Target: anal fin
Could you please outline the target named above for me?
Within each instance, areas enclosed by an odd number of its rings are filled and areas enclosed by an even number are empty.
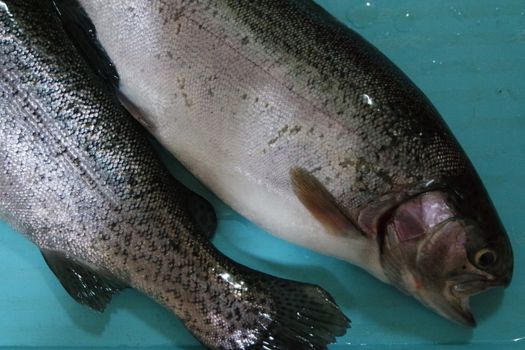
[[[128,287],[114,278],[107,272],[102,270],[96,270],[84,263],[68,256],[61,252],[49,250],[41,250],[47,264],[54,273],[67,292],[79,303],[88,306],[97,311],[103,311],[111,299],[113,295]]]

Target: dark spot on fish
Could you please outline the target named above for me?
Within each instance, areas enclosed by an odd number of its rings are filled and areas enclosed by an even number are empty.
[[[185,8],[186,7],[182,7],[176,11],[175,12],[172,18],[174,22],[178,21],[184,14]]]
[[[350,166],[354,166],[356,163],[355,161],[349,158],[347,158],[341,162],[339,162],[339,166],[346,168]]]
[[[295,126],[291,129],[290,130],[290,134],[293,135],[299,133],[302,128],[302,127],[297,125]]]
[[[242,315],[239,308],[237,306],[234,310],[234,313],[236,317],[236,320],[237,322],[240,321],[240,320],[242,316]]]
[[[243,45],[245,45],[249,43],[249,39],[248,36],[246,36],[242,38],[241,43]]]
[[[276,137],[271,139],[268,143],[269,146],[273,145],[274,144],[275,144],[279,137],[278,136]]]
[[[245,93],[243,93],[241,97],[243,100],[247,99],[248,95]]]
[[[358,159],[358,160],[355,164],[356,167],[361,174],[367,174],[371,171],[371,167],[369,166],[368,162],[362,159]]]
[[[173,59],[173,55],[171,51],[167,51],[166,54],[170,59]]]
[[[183,90],[184,90],[185,86],[185,78],[177,78],[177,82],[179,86],[180,89]]]
[[[214,93],[212,89],[210,87],[207,91],[209,96],[214,96]]]
[[[187,107],[191,107],[193,104],[193,103],[189,97],[188,97],[187,93],[183,92],[182,91],[182,96],[184,99],[185,104]]]
[[[378,177],[386,183],[392,183],[392,179],[389,173],[382,169],[380,169],[375,172]]]

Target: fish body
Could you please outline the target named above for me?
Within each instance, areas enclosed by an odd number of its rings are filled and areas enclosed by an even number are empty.
[[[492,286],[509,284],[513,267],[512,250],[505,230],[474,168],[430,101],[395,65],[359,35],[339,22],[312,1],[287,0],[249,1],[230,0],[158,1],[133,0],[125,3],[103,0],[79,0],[81,10],[62,9],[69,22],[87,23],[115,72],[112,81],[123,96],[122,101],[138,120],[193,173],[224,201],[245,216],[274,234],[301,245],[351,262],[362,267],[383,281],[394,284],[446,317],[473,326],[474,320],[468,308],[469,296]]]
[[[152,149],[142,128],[126,113],[100,79],[93,74],[65,33],[51,1],[34,0],[14,1],[0,1],[0,217],[26,236],[40,248],[47,263],[74,299],[97,310],[103,310],[114,294],[126,287],[136,288],[177,314],[192,333],[207,347],[215,349],[239,349],[258,348],[269,349],[300,348],[323,349],[347,328],[348,321],[325,291],[318,287],[280,279],[251,270],[228,259],[215,249],[204,235],[215,228],[213,209],[206,201],[176,182],[162,165]],[[201,219],[211,217],[210,223],[204,225]]]

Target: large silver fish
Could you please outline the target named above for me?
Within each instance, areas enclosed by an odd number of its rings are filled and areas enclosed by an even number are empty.
[[[470,296],[493,286],[508,286],[513,268],[513,255],[507,235],[475,170],[432,104],[394,64],[356,33],[346,27],[310,0],[168,0],[79,0],[84,14],[69,1],[60,1],[66,23],[78,23],[71,27],[73,34],[87,42],[94,33],[105,52],[85,49],[101,73],[115,72],[107,76],[119,89],[123,102],[157,139],[223,200],[239,212],[276,235],[312,249],[347,260],[364,268],[377,277],[412,295],[445,317],[470,325],[476,324],[467,304]],[[106,54],[113,65],[100,65]]]
[[[319,287],[281,279],[257,272],[231,261],[215,249],[203,235],[214,227],[213,209],[207,202],[175,181],[162,166],[148,142],[144,131],[119,105],[102,82],[96,78],[66,35],[50,0],[0,1],[0,216],[24,234],[40,248],[48,264],[68,292],[79,302],[101,311],[114,294],[128,286],[138,289],[178,315],[193,334],[210,349],[323,349],[346,331],[348,321],[325,291]]]

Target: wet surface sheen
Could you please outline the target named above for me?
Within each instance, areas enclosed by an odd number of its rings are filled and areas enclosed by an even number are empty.
[[[375,347],[390,344],[398,346],[428,344],[471,343],[470,348],[502,343],[525,346],[525,319],[523,263],[525,220],[522,215],[522,205],[525,192],[522,182],[525,175],[525,18],[525,3],[520,0],[492,1],[441,1],[436,3],[406,0],[396,2],[356,0],[341,1],[319,0],[322,5],[377,46],[405,71],[430,98],[442,114],[475,165],[493,199],[513,243],[516,269],[513,282],[507,291],[492,291],[473,299],[472,305],[480,325],[472,331],[442,319],[410,298],[346,263],[322,256],[284,242],[267,234],[228,209],[200,186],[170,157],[165,158],[178,178],[210,199],[216,206],[220,220],[219,230],[214,241],[224,253],[251,267],[284,277],[317,283],[331,292],[353,322],[353,328],[332,349],[345,349],[347,344],[367,344]],[[102,347],[171,348],[175,345],[185,349],[199,345],[172,314],[136,292],[128,290],[115,299],[104,314],[98,314],[75,303],[65,292],[48,269],[36,248],[4,224],[0,224],[0,296],[0,347]]]

